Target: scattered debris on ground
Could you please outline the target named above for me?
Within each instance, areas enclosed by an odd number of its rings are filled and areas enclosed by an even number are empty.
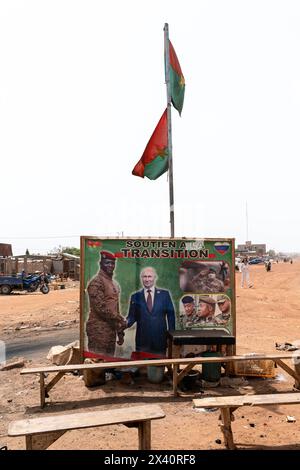
[[[12,358],[3,365],[0,369],[0,371],[7,371],[12,369],[24,367],[25,363],[25,359],[23,358]]]

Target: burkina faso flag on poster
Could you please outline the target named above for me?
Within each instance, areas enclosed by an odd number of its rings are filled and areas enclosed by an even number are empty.
[[[168,170],[168,129],[167,108],[163,114],[158,123],[147,145],[141,158],[135,166],[132,172],[133,175],[144,178],[145,176],[151,180],[155,180],[165,172]]]
[[[169,51],[170,73],[170,82],[171,98],[173,106],[177,109],[180,115],[182,111],[184,99],[185,89],[185,80],[176,53],[170,40],[169,41]]]
[[[101,242],[96,240],[88,240],[87,242],[87,246],[90,248],[96,248],[101,246]]]

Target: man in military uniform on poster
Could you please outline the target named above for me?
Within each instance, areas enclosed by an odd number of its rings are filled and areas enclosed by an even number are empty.
[[[198,320],[198,323],[203,324],[211,323],[214,324],[215,322],[214,316],[215,312],[216,302],[212,297],[208,296],[199,296]]]
[[[203,266],[197,274],[192,277],[191,281],[191,285],[189,285],[187,290],[189,290],[193,292],[205,292],[209,291],[208,284],[208,279],[209,269],[207,266]]]
[[[217,297],[217,304],[220,311],[220,313],[215,316],[215,320],[217,324],[225,324],[229,321],[231,314],[231,303],[229,298],[225,295],[222,294]]]
[[[212,268],[209,269],[209,270],[207,282],[207,292],[215,293],[220,292],[224,292],[224,285],[223,281],[222,281],[217,278],[216,271]]]
[[[182,303],[184,308],[184,314],[181,319],[182,319],[182,323],[183,327],[190,327],[194,325],[197,321],[197,315],[194,298],[191,296],[185,295],[181,300]]]
[[[121,345],[124,341],[124,329],[126,326],[126,321],[119,311],[119,302],[120,288],[116,281],[112,280],[116,261],[114,254],[107,251],[101,251],[100,269],[97,274],[89,283],[87,289],[89,297],[90,312],[86,327],[86,331],[88,339],[88,350],[94,353],[114,356],[116,344]]]

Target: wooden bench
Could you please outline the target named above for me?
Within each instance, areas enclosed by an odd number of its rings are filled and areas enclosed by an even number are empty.
[[[231,422],[234,420],[233,413],[236,409],[242,406],[266,406],[290,404],[300,404],[300,393],[284,393],[282,394],[250,395],[234,396],[213,397],[193,400],[194,407],[199,408],[208,408],[215,407],[220,408],[222,424],[221,427],[224,437],[225,446],[230,450],[234,450],[236,447],[234,443]]]
[[[64,414],[64,415],[21,420],[10,423],[8,430],[8,436],[26,436],[26,450],[43,450],[47,448],[68,430],[80,429],[87,428],[118,424],[124,424],[130,427],[138,427],[139,450],[147,450],[151,449],[151,420],[156,419],[164,418],[165,414],[159,406],[155,405],[147,405],[143,406],[129,407],[102,411],[95,411],[83,413]]]
[[[115,362],[104,362],[92,364],[74,364],[59,366],[52,366],[33,368],[28,368],[22,369],[21,374],[40,374],[40,399],[41,407],[45,406],[45,399],[49,397],[49,392],[54,386],[67,372],[87,370],[88,369],[111,369],[137,367],[145,367],[153,365],[171,367],[173,368],[173,392],[174,396],[178,396],[178,385],[186,374],[196,365],[200,364],[215,363],[229,363],[235,361],[256,360],[272,360],[294,378],[296,382],[300,382],[300,375],[288,365],[284,363],[282,359],[291,359],[296,356],[293,354],[270,354],[266,355],[250,355],[234,356],[212,357],[178,358],[164,359],[158,359]],[[57,373],[51,381],[45,384],[45,374],[52,373]],[[178,370],[180,366],[185,366],[182,370]]]

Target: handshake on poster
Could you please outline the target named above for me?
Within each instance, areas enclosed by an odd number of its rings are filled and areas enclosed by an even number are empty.
[[[125,332],[125,330],[127,327],[127,322],[126,320],[122,320],[122,322],[120,326],[120,330],[119,328],[117,332],[118,341],[117,339],[117,343],[120,347],[124,342]]]

